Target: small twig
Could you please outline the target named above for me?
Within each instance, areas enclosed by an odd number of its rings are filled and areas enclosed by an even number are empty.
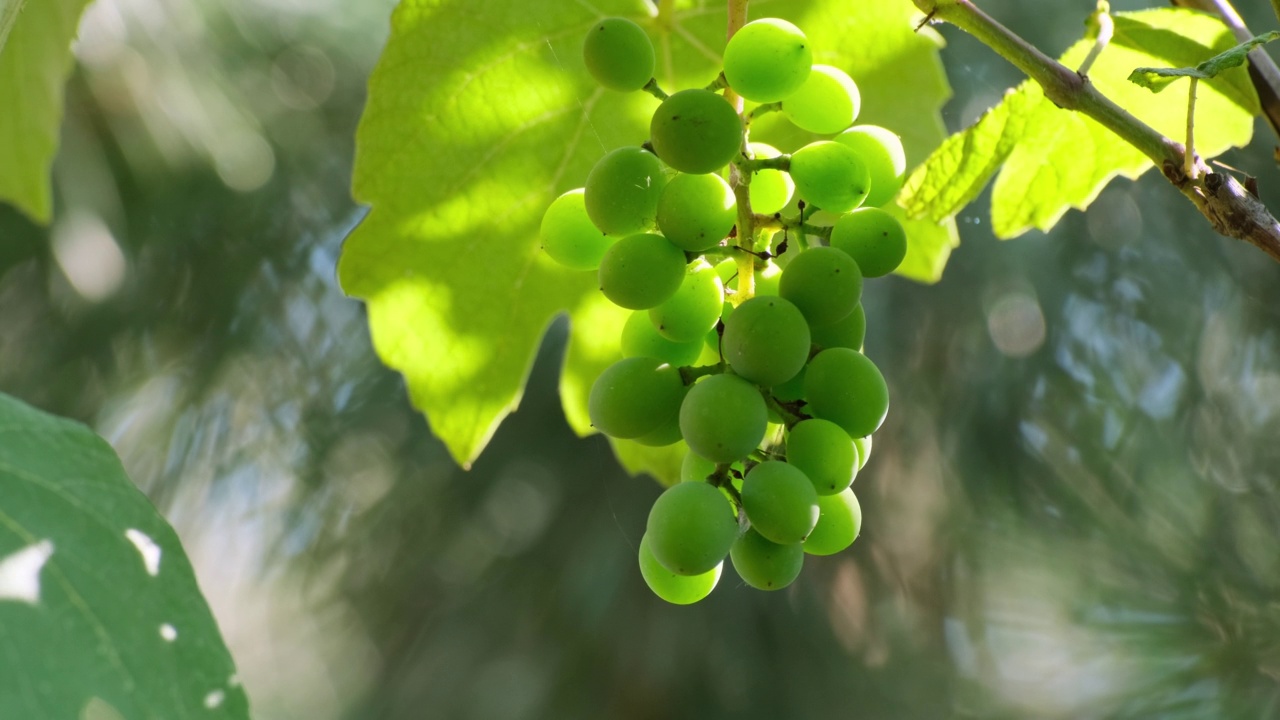
[[[651,78],[646,85],[645,85],[640,89],[646,92],[653,96],[659,100],[666,100],[669,96],[666,92],[661,89],[657,82],[656,78]]]
[[[1080,65],[1077,71],[1080,76],[1086,76],[1093,63],[1109,43],[1114,33],[1114,22],[1110,15],[1110,7],[1107,0],[1099,0],[1097,9],[1090,17],[1089,24],[1097,26],[1097,34],[1094,45]]]
[[[1194,116],[1199,78],[1191,77],[1189,85],[1186,127],[1186,138],[1184,160],[1184,172],[1189,180],[1195,181],[1196,177],[1196,158],[1194,148]]]

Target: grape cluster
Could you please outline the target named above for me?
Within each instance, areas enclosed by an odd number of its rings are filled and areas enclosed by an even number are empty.
[[[590,390],[588,408],[593,427],[610,436],[653,446],[687,443],[682,479],[655,500],[638,550],[641,574],[657,596],[676,604],[696,603],[715,588],[727,555],[745,583],[767,591],[786,587],[798,576],[805,554],[830,555],[850,546],[860,531],[861,510],[850,485],[870,454],[872,436],[888,414],[888,388],[878,367],[862,353],[866,319],[860,302],[864,278],[888,275],[902,262],[907,249],[905,230],[882,206],[900,189],[906,163],[898,136],[881,127],[854,124],[862,103],[855,82],[839,68],[815,64],[803,31],[782,19],[760,19],[741,27],[724,49],[723,73],[711,86],[665,94],[653,80],[654,49],[644,30],[625,18],[607,18],[591,28],[584,44],[585,66],[601,85],[615,91],[646,91],[660,99],[645,143],[608,152],[591,170],[583,186],[555,198],[543,217],[539,235],[546,254],[568,268],[596,271],[601,292],[614,304],[633,311],[620,332],[622,359],[603,371]],[[747,138],[751,119],[774,111],[821,138],[788,154]],[[717,91],[727,89],[749,102],[745,114]]]

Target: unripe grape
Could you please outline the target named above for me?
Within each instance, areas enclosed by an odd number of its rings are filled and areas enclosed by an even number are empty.
[[[771,542],[753,529],[749,529],[732,546],[730,556],[735,570],[744,582],[754,588],[768,591],[781,589],[791,584],[798,576],[803,566],[804,556],[802,545],[798,544],[782,545]]]
[[[856,152],[844,145],[831,141],[818,141],[805,146],[791,155],[790,173],[800,196],[809,204],[830,212],[841,213],[851,211],[864,201],[870,189],[869,173],[866,166]]]
[[[770,541],[782,544],[801,543],[816,524],[819,515],[818,496],[810,479],[794,465],[777,461],[767,461],[757,465],[748,472],[743,481],[742,496],[743,508],[753,528]]]
[[[840,492],[851,484],[856,473],[857,449],[848,434],[839,426],[829,421],[816,418],[811,418],[798,423],[789,431],[786,448],[787,461],[803,472],[810,479],[818,495],[830,495]]]
[[[812,343],[824,349],[835,347],[843,347],[861,351],[865,338],[866,322],[865,313],[860,302],[850,314],[837,322],[821,326],[811,327]]]
[[[642,576],[649,588],[660,598],[672,604],[685,605],[697,602],[705,598],[715,588],[722,573],[723,562],[717,563],[714,568],[702,574],[690,576],[678,575],[668,570],[659,563],[653,554],[646,534],[641,537],[639,552],[639,564]]]
[[[620,339],[621,349],[624,357],[646,357],[655,358],[674,367],[681,367],[696,364],[704,348],[701,336],[690,342],[678,343],[661,336],[649,318],[649,311],[636,311],[631,314],[624,325]]]
[[[656,359],[639,357],[624,359],[610,366],[600,375],[592,386],[588,400],[588,411],[593,427],[612,437],[623,439],[637,438],[656,430],[678,412],[686,393],[686,388],[677,370]]]
[[[905,230],[897,219],[881,208],[868,207],[858,209],[839,218],[832,229],[830,241],[832,247],[843,251],[855,260],[865,277],[878,277],[889,274],[900,265],[907,253],[907,240]]]
[[[679,287],[671,297],[649,311],[650,320],[661,335],[675,342],[693,342],[700,339],[715,326],[724,304],[724,290],[716,271],[704,260],[700,259],[688,266],[684,279]]]
[[[681,285],[685,275],[686,255],[660,235],[648,234],[635,234],[619,240],[605,253],[600,265],[598,277],[601,290],[610,301],[622,307],[635,310],[655,307],[674,295]]]
[[[802,399],[804,395],[803,387],[804,383],[805,369],[803,367],[800,372],[793,378],[783,383],[775,385],[770,388],[771,395],[780,402],[791,402]]]
[[[613,17],[601,20],[589,32],[584,42],[583,54],[586,67],[599,84],[609,89],[626,92],[642,89],[654,75],[655,53],[650,39],[641,27],[626,18]]]
[[[830,65],[814,65],[811,72],[801,87],[782,101],[782,113],[794,124],[802,129],[819,134],[837,134],[851,125],[860,112],[860,94],[855,82],[843,71]]]
[[[583,189],[579,188],[565,193],[554,200],[544,214],[540,227],[540,238],[543,250],[555,261],[571,269],[588,270],[597,268],[604,254],[615,240],[603,234],[592,222],[586,212]]]
[[[736,203],[732,189],[720,176],[712,174],[680,174],[670,180],[662,192],[657,211],[657,225],[670,242],[687,251],[700,252],[715,246],[729,234],[736,221]]]
[[[858,452],[858,470],[861,471],[869,458],[873,444],[871,435],[860,438],[854,438],[853,441]]]
[[[744,98],[760,103],[779,102],[800,88],[810,73],[812,65],[812,52],[804,33],[792,23],[776,18],[765,18],[748,23],[738,30],[728,42],[723,55],[724,75],[731,88]]]
[[[624,236],[652,229],[655,225],[656,212],[661,193],[667,181],[659,160],[655,155],[637,147],[622,147],[609,152],[594,165],[585,182],[584,197],[586,211],[597,228],[607,235]]]
[[[862,521],[862,515],[859,502],[851,489],[847,488],[837,494],[818,497],[820,516],[817,524],[803,544],[803,552],[814,555],[822,556],[835,554],[849,547],[859,534]]]
[[[707,377],[696,383],[688,392],[680,408],[680,427],[686,441],[692,451],[709,460],[719,463],[733,462],[746,456],[759,445],[764,436],[767,423],[767,406],[758,388],[735,375],[721,374]]]
[[[741,119],[732,105],[722,95],[702,89],[690,89],[675,93],[663,101],[652,116],[650,131],[652,144],[658,156],[671,167],[681,172],[698,174],[711,173],[727,165],[740,151],[743,139],[743,127]]]
[[[723,350],[726,359],[735,372],[747,379],[764,386],[776,385],[792,378],[803,368],[808,357],[811,343],[809,329],[803,315],[796,306],[784,298],[771,296],[759,296],[750,299],[738,306],[724,323]]]
[[[796,187],[789,173],[774,169],[762,169],[754,172],[749,187],[749,195],[753,212],[766,215],[778,212],[787,206]],[[775,148],[764,143],[752,142],[748,144],[753,159],[766,159],[778,157],[781,153]]]
[[[864,202],[864,206],[881,207],[892,201],[900,189],[905,177],[906,159],[901,140],[895,133],[882,127],[870,125],[861,125],[850,128],[833,139],[837,142],[846,145],[858,153],[868,168],[871,185],[871,190]]]
[[[715,472],[716,464],[692,452],[687,452],[682,460],[681,477],[681,482],[703,482]]]
[[[666,489],[655,502],[649,514],[646,529],[652,554],[661,566],[676,575],[693,576],[710,571],[725,558],[737,535],[738,524],[731,507],[719,490],[709,483],[677,483]]]
[[[655,429],[641,436],[630,439],[638,444],[650,447],[664,447],[672,445],[682,440],[682,435],[679,428],[677,411]]]
[[[757,269],[755,275],[755,296],[779,296],[783,269],[771,260],[765,262],[764,267]]]
[[[797,307],[812,328],[836,322],[849,315],[859,303],[862,290],[862,275],[856,262],[847,254],[831,247],[815,246],[801,252],[784,268],[778,293]]]
[[[807,410],[811,415],[834,422],[853,438],[864,437],[878,429],[886,416],[889,403],[888,388],[878,368],[860,352],[845,348],[831,348],[818,353],[806,367],[805,396],[808,401]]]

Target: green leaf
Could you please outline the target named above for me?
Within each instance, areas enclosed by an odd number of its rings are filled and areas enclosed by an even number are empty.
[[[1034,83],[1026,80],[971,127],[949,138],[926,162],[912,173],[900,199],[908,214],[936,221],[951,216],[973,200],[998,171],[992,195],[993,231],[1001,238],[1013,238],[1033,228],[1049,230],[1069,208],[1084,209],[1114,176],[1135,178],[1153,166],[1150,160],[1087,116],[1057,108]],[[1186,131],[1186,99],[1151,95],[1127,81],[1129,68],[1158,61],[1188,65],[1234,43],[1228,28],[1206,14],[1183,9],[1160,9],[1115,16],[1115,36],[1091,68],[1088,78],[1101,92],[1167,137],[1179,138]],[[1197,149],[1207,158],[1249,142],[1258,103],[1243,69],[1232,69],[1204,84],[1198,100]],[[1087,40],[1075,44],[1061,58],[1067,67],[1076,67],[1093,45]]]
[[[38,222],[47,223],[51,216],[50,167],[56,151],[63,108],[63,87],[72,63],[69,47],[76,31],[79,16],[90,0],[0,0],[0,26],[8,16],[15,18],[7,39],[0,37],[0,113],[0,201],[11,202]]]
[[[1194,67],[1172,68],[1158,68],[1138,67],[1130,75],[1128,80],[1157,93],[1161,91],[1179,77],[1190,77],[1207,80],[1215,77],[1228,69],[1240,66],[1246,61],[1248,53],[1256,47],[1279,38],[1280,31],[1272,31],[1253,38],[1205,61]]]
[[[0,718],[248,718],[248,701],[235,675],[235,669],[176,534],[126,475],[111,447],[82,425],[43,413],[0,393],[0,647]]]
[[[602,307],[594,273],[563,270],[538,251],[537,228],[543,210],[557,194],[581,185],[594,162],[611,148],[642,143],[657,100],[643,93],[621,94],[597,88],[580,58],[582,36],[601,15],[625,15],[643,25],[658,49],[658,79],[667,91],[704,86],[717,76],[724,39],[723,0],[678,3],[670,22],[656,22],[644,0],[549,3],[502,0],[450,3],[439,0],[404,0],[393,15],[391,39],[370,81],[368,103],[358,131],[354,195],[373,209],[346,241],[338,272],[345,291],[366,301],[373,342],[383,361],[404,374],[412,400],[459,463],[467,467],[479,454],[500,422],[518,403],[540,339],[555,315],[568,311],[572,325],[561,386],[566,417],[579,434],[591,433],[584,402],[593,378],[616,356],[620,322]],[[782,16],[809,30],[819,60],[843,66],[862,84],[867,123],[880,121],[900,132],[917,158],[943,138],[938,111],[947,94],[933,36],[913,32],[914,5],[908,0],[853,4],[838,0],[759,0],[750,6],[757,16]],[[921,224],[909,267],[917,278],[935,279],[955,238],[953,225]],[[667,477],[678,449],[627,449],[627,466]],[[909,75],[918,92],[902,94],[894,73]]]

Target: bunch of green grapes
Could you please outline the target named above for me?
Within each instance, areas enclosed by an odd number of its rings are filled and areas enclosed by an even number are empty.
[[[693,603],[707,596],[718,583],[726,556],[746,584],[769,591],[786,587],[797,578],[806,555],[830,555],[851,546],[861,528],[861,509],[850,486],[870,455],[871,437],[888,415],[889,389],[878,367],[862,353],[866,322],[861,303],[864,278],[887,275],[904,260],[907,234],[888,207],[901,186],[906,163],[898,136],[876,125],[853,126],[862,105],[856,83],[839,68],[815,64],[804,32],[782,19],[762,19],[745,25],[725,46],[723,74],[711,86],[664,93],[654,79],[654,49],[643,28],[624,18],[607,18],[592,28],[584,44],[585,66],[603,87],[620,92],[643,90],[659,98],[646,139],[608,153],[590,171],[583,186],[553,200],[540,225],[541,246],[552,259],[571,269],[595,272],[603,296],[631,313],[619,331],[620,359],[602,372],[590,390],[588,408],[593,427],[614,438],[656,446],[687,444],[681,482],[664,490],[652,506],[639,548],[640,571],[655,595],[675,604]],[[748,139],[749,119],[774,110],[808,132],[825,137],[789,153]],[[744,98],[750,110],[733,105],[726,95]],[[829,222],[813,224],[818,208]]]

